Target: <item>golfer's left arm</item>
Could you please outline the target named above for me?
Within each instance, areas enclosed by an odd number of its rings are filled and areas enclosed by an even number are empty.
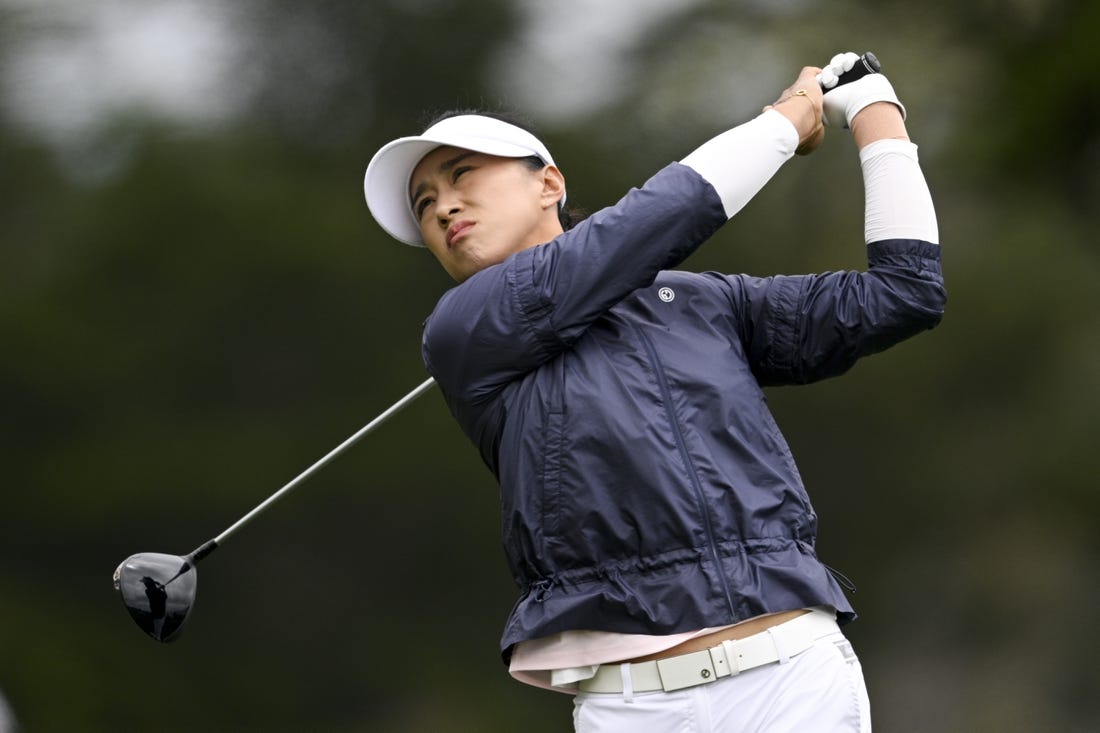
[[[742,331],[759,378],[765,383],[804,383],[843,373],[861,357],[872,354],[940,323],[947,300],[942,277],[938,226],[932,199],[919,163],[916,146],[909,140],[904,121],[904,109],[883,76],[875,75],[863,89],[858,81],[830,106],[830,93],[825,96],[826,119],[832,127],[850,127],[859,152],[865,191],[865,237],[869,266],[866,272],[840,272],[808,276],[759,279],[729,278],[732,289],[740,291],[734,301],[746,304],[741,311]]]

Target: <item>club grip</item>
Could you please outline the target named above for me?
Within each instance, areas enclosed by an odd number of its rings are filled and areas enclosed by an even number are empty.
[[[840,75],[835,86],[829,89],[835,89],[840,86],[857,80],[868,74],[881,72],[881,64],[875,55],[871,52],[867,52],[862,54],[850,70]]]

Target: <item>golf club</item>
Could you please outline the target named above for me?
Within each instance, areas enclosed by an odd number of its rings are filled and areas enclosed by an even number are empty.
[[[171,641],[178,636],[194,604],[197,582],[196,564],[218,548],[224,541],[276,501],[357,442],[390,417],[419,397],[434,385],[434,379],[429,378],[217,536],[184,556],[148,552],[132,555],[122,562],[114,572],[113,582],[133,620],[151,637],[162,642]]]
[[[833,88],[852,82],[868,74],[877,73],[881,73],[881,64],[875,55],[871,52],[867,52],[862,54],[852,68],[839,76],[836,84]]]

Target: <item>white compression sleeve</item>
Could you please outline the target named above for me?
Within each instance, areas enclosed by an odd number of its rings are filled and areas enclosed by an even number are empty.
[[[859,152],[865,187],[865,241],[869,243],[886,239],[917,239],[939,244],[937,219],[929,190],[918,161],[917,146],[908,140],[884,139],[867,145]]]
[[[796,128],[786,117],[774,110],[770,110],[709,140],[684,158],[681,163],[692,168],[710,183],[719,194],[728,218],[734,216],[772,177],[784,163],[793,156],[799,141]]]

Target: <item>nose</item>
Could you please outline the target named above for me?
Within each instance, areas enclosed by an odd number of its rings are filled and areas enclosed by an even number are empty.
[[[450,201],[439,200],[436,206],[436,216],[442,228],[446,229],[455,216],[461,211],[461,206],[457,200],[448,200]]]

